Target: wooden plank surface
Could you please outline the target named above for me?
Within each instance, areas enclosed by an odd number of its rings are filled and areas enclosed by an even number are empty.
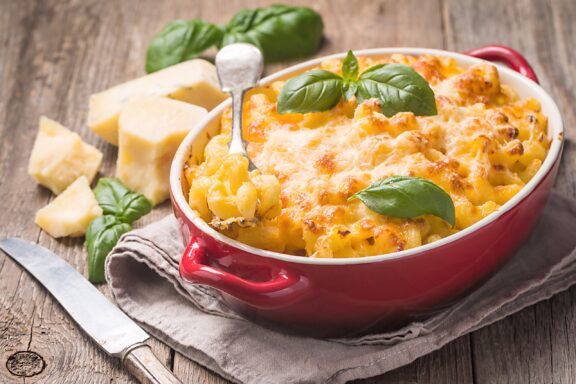
[[[86,128],[87,100],[91,93],[143,74],[143,56],[150,37],[169,21],[178,18],[202,18],[223,24],[240,8],[271,3],[266,1],[194,1],[190,0],[160,1],[0,0],[0,188],[1,236],[16,235],[39,243],[55,251],[85,274],[86,270],[82,240],[54,240],[39,231],[33,223],[34,212],[50,200],[50,194],[35,184],[25,172],[39,116],[45,114],[73,129],[104,152],[106,160],[101,174],[113,175],[116,150],[100,140]],[[576,98],[576,54],[572,48],[576,27],[576,7],[573,0],[501,2],[497,0],[362,1],[322,0],[313,5],[323,16],[326,26],[326,40],[319,55],[353,49],[389,46],[416,46],[462,50],[489,43],[508,44],[523,52],[536,70],[543,85],[558,102],[562,110],[569,138],[576,139],[576,111],[572,104]],[[576,288],[458,340],[437,351],[391,373],[355,383],[574,383],[576,376]],[[134,381],[117,364],[95,348],[37,283],[6,257],[0,255],[0,383],[128,383]],[[221,384],[225,381],[158,342],[152,342],[153,349],[185,382]],[[44,358],[45,368],[37,375],[26,378],[14,376],[6,368],[6,361],[17,351],[34,351]],[[568,142],[557,186],[561,192],[575,195],[576,152],[574,146]],[[141,225],[154,220],[169,212],[169,204],[164,204],[143,220]],[[268,74],[289,64],[268,66]],[[310,1],[289,1],[295,4],[312,5]]]
[[[569,139],[576,139],[576,110],[573,105],[576,98],[576,71],[574,65],[576,54],[573,49],[575,33],[576,7],[573,0],[551,1],[538,1],[490,2],[490,6],[483,2],[469,0],[448,0],[445,4],[448,50],[463,50],[496,42],[518,48],[533,66],[543,87],[550,92],[560,107]],[[576,352],[574,345],[576,338],[576,287],[548,301],[540,303],[493,325],[475,332],[471,337],[475,383],[576,383]],[[565,147],[562,165],[556,186],[557,190],[571,196],[575,195],[576,148],[569,140]]]
[[[3,67],[1,83],[7,95],[3,96],[2,145],[3,164],[0,185],[0,210],[3,214],[3,223],[0,235],[17,235],[40,243],[56,252],[85,274],[85,256],[81,240],[67,239],[57,241],[44,234],[33,224],[34,212],[50,200],[50,194],[26,175],[27,161],[34,138],[39,116],[45,114],[63,123],[74,130],[104,151],[105,161],[102,172],[111,175],[116,150],[97,139],[85,126],[88,96],[93,92],[123,79],[141,74],[141,61],[127,60],[130,50],[130,40],[115,38],[123,33],[123,13],[111,13],[104,25],[98,15],[104,16],[108,7],[99,3],[47,1],[25,2],[3,2],[1,14],[6,17],[7,24],[2,23],[2,42],[14,50],[2,56]],[[0,382],[97,383],[132,382],[131,378],[120,369],[118,363],[110,359],[81,334],[78,328],[37,283],[6,257],[0,259],[0,301],[2,308],[0,315],[0,359],[2,363]],[[26,379],[16,377],[7,372],[5,362],[16,351],[34,351],[44,358],[46,367],[40,374]],[[152,342],[155,352],[166,361],[170,355],[169,348],[157,342]],[[107,63],[122,70],[113,71],[106,65],[93,65]]]

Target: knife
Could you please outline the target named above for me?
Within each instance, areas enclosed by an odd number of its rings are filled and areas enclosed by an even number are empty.
[[[85,333],[89,335],[97,345],[109,355],[120,359],[128,371],[142,384],[182,384],[169,369],[165,367],[153,353],[150,347],[144,343],[150,336],[111,302],[68,263],[47,249],[37,244],[16,238],[9,238],[0,241],[0,249],[17,262],[40,282],[63,307]]]

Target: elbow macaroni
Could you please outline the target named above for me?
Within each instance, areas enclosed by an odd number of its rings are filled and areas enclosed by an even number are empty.
[[[206,148],[205,153],[206,161],[200,166],[191,170],[187,175],[190,183],[189,198],[189,205],[199,213],[201,217],[220,229],[225,229],[232,224],[237,224],[241,226],[253,226],[256,222],[255,218],[268,219],[277,216],[280,211],[280,184],[274,175],[263,175],[258,171],[248,172],[248,160],[239,154],[227,155],[227,146],[228,136],[220,135],[212,139]]]
[[[255,247],[291,254],[314,257],[359,257],[400,251],[438,240],[473,224],[495,211],[518,192],[537,172],[548,152],[547,119],[541,112],[539,102],[533,99],[520,100],[512,89],[500,83],[497,68],[489,64],[479,64],[466,69],[459,68],[452,59],[430,56],[393,55],[384,59],[360,58],[361,70],[381,62],[396,62],[410,65],[428,80],[436,95],[438,115],[421,117],[405,112],[389,118],[381,114],[378,100],[368,100],[360,104],[354,100],[342,101],[332,110],[314,113],[279,115],[276,110],[276,98],[284,82],[280,81],[250,92],[244,106],[244,136],[248,143],[248,152],[260,171],[249,172],[245,157],[227,154],[231,123],[231,113],[228,109],[221,118],[221,134],[212,138],[206,147],[202,164],[187,161],[184,173],[189,185],[189,204],[200,216],[224,234]],[[439,218],[427,215],[412,219],[391,218],[371,211],[358,200],[347,202],[348,197],[379,179],[394,175],[419,176],[431,180],[450,194],[456,209],[456,226],[452,228]],[[339,72],[341,60],[329,60],[320,65],[322,69]]]

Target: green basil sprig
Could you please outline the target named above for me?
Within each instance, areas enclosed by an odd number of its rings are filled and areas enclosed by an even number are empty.
[[[155,36],[148,47],[146,57],[146,72],[150,73],[158,70],[196,57],[211,47],[217,45],[222,41],[223,31],[217,26],[201,20],[176,20],[167,25],[164,29]]]
[[[455,208],[452,200],[448,194],[441,188],[432,182],[428,180],[418,177],[400,176],[395,176],[380,180],[374,183],[350,197],[348,201],[359,199],[371,210],[384,215],[402,218],[412,218],[426,214],[434,215],[444,220],[454,227],[455,221]]]
[[[349,100],[356,94],[358,87],[359,64],[357,59],[352,51],[348,51],[347,55],[343,62],[342,67],[342,80],[343,94],[346,100]]]
[[[98,182],[94,190],[95,196],[105,215],[113,215],[123,222],[127,223],[131,223],[138,219],[142,216],[150,212],[152,208],[152,203],[146,197],[141,194],[130,191],[126,186],[116,179],[106,178],[101,178]]]
[[[244,42],[256,45],[263,53],[265,60],[272,62],[293,59],[311,55],[318,50],[321,40],[324,26],[321,16],[313,10],[307,7],[299,7],[278,4],[268,7],[239,11],[225,27],[222,46],[238,42]]]
[[[106,257],[123,234],[131,231],[131,225],[123,222],[113,215],[104,215],[93,220],[87,230],[85,243],[88,254],[87,262],[88,266],[88,278],[91,283],[101,283],[105,282],[104,264]]]
[[[381,64],[371,67],[362,73],[358,80],[358,88],[356,95],[359,102],[372,98],[376,98],[381,101],[383,114],[389,117],[401,111],[408,111],[421,116],[429,116],[437,114],[434,92],[430,87],[427,81],[409,66],[401,64]]]
[[[382,64],[371,67],[362,73],[358,75],[358,60],[350,50],[342,63],[342,77],[330,71],[320,70],[313,70],[292,78],[285,83],[279,95],[277,103],[277,109],[279,113],[302,113],[326,111],[332,108],[339,102],[342,95],[348,100],[355,96],[359,103],[373,97],[380,101],[383,115],[390,117],[399,112],[411,112],[419,116],[428,116],[437,114],[435,98],[434,93],[425,79],[409,66],[401,64]]]
[[[310,8],[290,6],[277,4],[267,7],[242,10],[235,14],[228,24],[221,26],[215,25],[201,20],[177,20],[170,23],[152,39],[146,54],[146,71],[150,73],[174,64],[196,57],[211,47],[215,46],[219,48],[232,43],[243,42],[253,44],[261,50],[266,61],[270,62],[294,59],[314,54],[318,50],[321,40],[324,27],[321,16]]]
[[[284,86],[278,98],[277,109],[279,113],[292,113],[296,112],[303,113],[328,110],[334,107],[340,100],[342,96],[342,78],[333,72],[322,70],[314,70],[288,80],[289,87]]]
[[[94,194],[105,215],[92,221],[87,230],[85,244],[87,249],[88,279],[93,283],[100,283],[105,282],[104,265],[105,259],[122,235],[130,230],[133,222],[151,211],[152,203],[143,195],[131,191],[117,179],[101,178],[94,190]]]

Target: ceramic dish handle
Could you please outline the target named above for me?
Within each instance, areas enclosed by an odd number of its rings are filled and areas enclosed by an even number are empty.
[[[509,67],[537,83],[539,82],[533,69],[524,57],[518,52],[510,47],[499,45],[488,45],[465,52],[467,55],[491,61],[499,61],[504,63]]]
[[[180,275],[186,281],[211,286],[253,306],[268,309],[282,307],[297,301],[305,295],[308,290],[308,280],[292,271],[280,270],[271,280],[263,282],[257,282],[244,279],[233,274],[207,265],[209,257],[206,249],[196,238],[192,238],[183,255],[180,264]]]

